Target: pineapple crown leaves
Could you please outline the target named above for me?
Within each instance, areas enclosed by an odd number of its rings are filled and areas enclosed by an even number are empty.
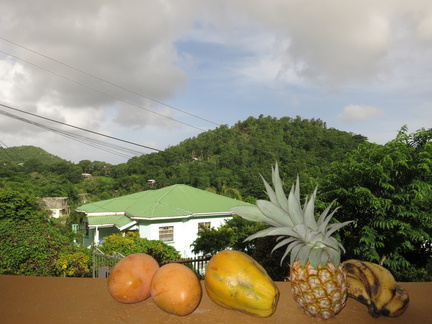
[[[279,174],[278,163],[272,170],[272,178],[274,190],[270,185],[261,175],[270,201],[264,200],[258,200],[256,206],[239,206],[231,208],[232,212],[247,220],[262,222],[272,226],[248,237],[245,241],[268,236],[278,236],[278,242],[273,249],[272,253],[281,246],[288,245],[281,260],[281,264],[289,253],[291,266],[297,258],[304,267],[308,260],[315,269],[319,265],[325,266],[328,260],[337,266],[340,262],[340,254],[345,248],[331,235],[336,231],[351,222],[329,224],[338,208],[330,212],[333,202],[328,206],[316,221],[314,211],[317,188],[313,192],[310,198],[306,198],[303,207],[301,205],[299,176],[291,189],[288,198],[285,194]]]

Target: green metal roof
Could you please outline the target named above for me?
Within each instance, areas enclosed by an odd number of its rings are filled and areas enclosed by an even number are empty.
[[[126,216],[122,215],[106,216],[103,215],[99,216],[87,217],[89,226],[96,225],[102,225],[102,224],[115,226],[119,228],[127,228],[131,226],[136,224],[136,222],[131,220],[131,219]]]
[[[77,211],[85,212],[90,225],[112,224],[121,223],[130,223],[133,218],[143,219],[166,218],[188,216],[199,214],[212,215],[231,215],[230,207],[245,205],[249,205],[249,203],[244,202],[181,184],[177,184],[165,188],[154,190],[149,190],[120,197],[83,205],[77,208]]]

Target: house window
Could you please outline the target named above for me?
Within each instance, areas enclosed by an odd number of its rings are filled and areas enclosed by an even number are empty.
[[[198,223],[198,233],[202,232],[204,228],[210,229],[211,225],[211,222],[202,222]]]
[[[170,242],[174,241],[174,227],[172,226],[165,226],[163,227],[159,227],[159,240],[163,242]]]

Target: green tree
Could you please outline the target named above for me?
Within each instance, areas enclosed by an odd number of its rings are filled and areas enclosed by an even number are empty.
[[[231,219],[225,220],[225,223],[217,228],[212,227],[212,228],[201,227],[197,239],[193,242],[192,247],[193,247],[192,252],[196,254],[202,254],[207,256],[211,256],[222,250],[231,249],[242,251],[251,255],[255,248],[255,241],[244,242],[245,239],[258,231],[267,227],[265,224],[245,220],[242,218],[234,215]]]
[[[112,170],[112,165],[108,163],[100,161],[94,161],[93,164],[93,175],[98,176],[111,176]]]
[[[34,275],[43,276],[53,276],[58,275],[54,264],[60,253],[71,252],[75,247],[72,243],[72,233],[66,230],[61,226],[55,226],[48,218],[49,211],[42,208],[40,204],[40,200],[34,196],[7,188],[0,188],[0,274]]]
[[[92,277],[92,259],[91,250],[86,248],[78,248],[74,251],[70,251],[64,252],[59,254],[58,258],[54,261],[54,265],[56,272],[57,276],[64,277]]]
[[[232,228],[222,226],[218,228],[213,228],[201,227],[197,238],[192,244],[193,249],[191,250],[195,254],[201,254],[205,256],[212,256],[221,251],[230,248],[233,244],[235,240],[235,234]]]
[[[260,223],[248,221],[238,216],[234,215],[232,219],[226,220],[224,224],[217,228],[208,228],[202,227],[198,237],[192,245],[194,253],[199,254],[200,253],[206,256],[212,256],[221,251],[227,249],[238,250],[246,253],[252,257],[265,268],[270,277],[274,280],[283,281],[286,279],[289,273],[288,260],[281,265],[280,261],[284,252],[281,248],[271,253],[270,252],[276,244],[274,237],[262,238],[245,242],[244,240],[249,236],[267,227],[267,225]]]
[[[149,240],[145,238],[140,238],[139,233],[135,232],[128,232],[124,235],[121,233],[113,234],[104,238],[103,244],[98,248],[105,253],[110,255],[116,252],[120,253],[126,256],[135,253],[146,253],[154,257],[158,263],[163,263],[169,261],[176,260],[180,258],[179,252],[175,250],[175,248],[159,240]]]
[[[53,265],[59,253],[59,248],[69,244],[68,238],[58,234],[58,232],[54,227],[42,222],[36,222],[32,223],[23,221],[17,222],[10,219],[0,221],[0,274],[32,275],[43,276],[55,276],[55,270]]]
[[[240,200],[242,201],[243,199],[239,190],[238,189],[229,187],[225,185],[221,185],[223,186],[218,190],[214,187],[207,187],[205,190],[213,193],[228,197],[233,199]]]
[[[335,198],[341,207],[336,217],[341,222],[354,219],[354,224],[341,230],[341,238],[346,249],[345,258],[358,258],[380,263],[389,268],[398,280],[426,280],[431,278],[432,273],[427,274],[426,268],[430,268],[432,255],[431,245],[432,239],[432,130],[420,130],[413,134],[408,134],[406,128],[402,128],[396,138],[383,146],[367,143],[362,145],[342,162],[332,164],[331,173],[321,188],[321,199],[329,202]]]
[[[92,162],[89,160],[81,160],[78,164],[78,165],[81,169],[83,173],[87,173],[91,174],[94,170],[94,167],[93,162]]]
[[[266,238],[255,239],[255,248],[251,256],[264,267],[271,278],[275,281],[287,281],[289,274],[289,258],[285,258],[281,264],[281,261],[285,252],[284,248],[277,249],[271,253],[270,252],[275,246],[278,242],[276,237],[264,237]]]
[[[23,167],[24,169],[27,173],[38,172],[43,172],[46,170],[47,166],[47,164],[43,163],[40,159],[36,158],[31,158],[26,161],[25,162]]]
[[[10,219],[16,221],[47,221],[50,213],[48,210],[43,209],[41,200],[30,194],[25,192],[14,191],[7,186],[0,189],[0,220]]]
[[[65,161],[61,161],[49,165],[49,171],[56,174],[61,176],[69,181],[76,184],[80,182],[81,182],[82,178],[82,174],[81,176],[82,171],[81,167],[70,162]]]

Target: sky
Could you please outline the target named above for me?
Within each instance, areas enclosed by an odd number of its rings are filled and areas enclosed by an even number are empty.
[[[0,144],[2,148],[26,145],[34,145],[75,164],[82,160],[102,161],[114,164],[125,163],[133,156],[160,151],[206,131],[225,125],[232,126],[250,116],[295,117],[322,119],[328,127],[366,136],[370,142],[384,144],[394,139],[401,128],[406,125],[410,133],[432,126],[432,0],[324,0],[320,1],[290,0],[166,0],[154,1],[74,0],[2,0],[0,5]]]

